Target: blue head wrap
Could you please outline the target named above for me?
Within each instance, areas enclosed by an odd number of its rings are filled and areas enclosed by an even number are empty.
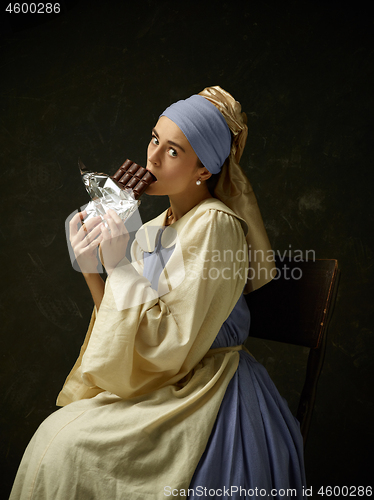
[[[181,100],[173,104],[164,111],[160,116],[166,116],[171,120],[180,128],[198,157],[207,170],[213,174],[219,173],[226,158],[229,156],[231,148],[231,135],[230,130],[223,115],[212,103],[202,96],[198,95],[194,95],[185,100]]]

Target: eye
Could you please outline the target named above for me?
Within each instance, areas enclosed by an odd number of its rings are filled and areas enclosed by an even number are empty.
[[[160,145],[159,144],[158,138],[154,135],[152,135],[151,142],[156,145]]]
[[[168,151],[169,155],[173,157],[177,157],[177,151],[175,149],[171,148]]]

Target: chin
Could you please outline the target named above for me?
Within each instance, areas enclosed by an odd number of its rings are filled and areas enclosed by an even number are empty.
[[[158,192],[156,184],[157,184],[157,180],[156,183],[151,184],[144,192],[146,194],[150,196],[161,196],[165,194],[163,193]]]

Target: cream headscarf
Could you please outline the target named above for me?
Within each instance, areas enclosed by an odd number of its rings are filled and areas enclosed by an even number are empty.
[[[233,135],[233,140],[230,154],[223,166],[215,192],[215,196],[228,206],[240,217],[246,221],[248,228],[246,239],[248,244],[250,265],[248,280],[245,289],[245,294],[259,288],[271,280],[275,275],[275,264],[272,258],[271,246],[266,232],[254,192],[248,179],[239,164],[246,143],[248,132],[246,114],[241,112],[241,105],[227,92],[218,86],[204,88],[199,94],[207,99],[216,106],[223,115]]]

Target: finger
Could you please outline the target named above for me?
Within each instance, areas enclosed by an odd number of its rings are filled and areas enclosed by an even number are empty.
[[[101,236],[101,226],[102,222],[94,227],[89,231],[86,228],[86,233],[85,238],[86,240],[91,241],[94,239],[96,239],[100,234]]]
[[[80,256],[84,256],[85,254],[89,254],[92,250],[99,246],[102,240],[102,238],[100,234],[99,236],[91,241],[89,241],[86,239],[75,247],[75,255]]]
[[[110,240],[112,236],[110,231],[109,230],[105,225],[103,222],[101,226],[100,225],[101,233],[103,241],[108,241]]]
[[[82,212],[77,212],[72,218],[70,221],[69,226],[69,228],[70,236],[73,237],[78,233],[79,227],[79,223],[81,222],[82,218]]]
[[[69,226],[73,233],[76,234],[82,226],[87,215],[87,211],[85,210],[81,212],[77,212],[74,216],[70,221]]]
[[[91,242],[90,243],[88,246],[89,249],[92,249],[98,247],[102,242],[102,237],[100,234],[96,239]]]
[[[92,217],[86,221],[84,221],[84,225],[87,227],[88,231],[91,231],[94,227],[99,225],[101,221],[101,218],[98,214],[96,217]]]
[[[98,227],[101,221],[101,217],[94,217],[88,221],[83,223],[77,234],[78,238],[76,239],[79,241],[83,240],[88,234],[92,238],[94,228]],[[97,235],[100,232],[96,232]]]
[[[113,219],[116,224],[121,223],[123,223],[122,219],[119,216],[115,210],[111,209],[109,209],[107,213]]]
[[[114,210],[110,209],[109,211],[118,229],[119,234],[121,235],[125,235],[129,236],[129,235],[128,231],[124,222],[121,218]]]
[[[89,247],[90,243],[96,239],[101,233],[100,226],[97,226],[89,232],[87,231],[87,227],[80,229],[78,233],[71,241],[74,253],[81,252],[83,248]]]
[[[83,211],[78,213],[80,218],[81,226],[82,227],[84,227],[84,219],[85,219],[87,215],[87,211],[85,210]]]
[[[125,229],[127,233],[127,231],[125,227],[125,225],[123,221],[117,213],[113,209],[109,209],[111,210],[108,210],[108,214],[116,225],[119,232],[119,233],[123,234],[123,229]]]
[[[89,232],[95,227],[99,225],[101,221],[101,217],[99,216],[95,216],[97,217],[93,217],[86,221],[84,221],[82,225],[83,229],[85,229]]]
[[[84,219],[87,215],[87,211],[85,210],[81,211],[83,212],[79,212],[80,217],[83,224]]]
[[[114,220],[111,216],[111,215],[107,213],[105,216],[104,216],[107,223],[107,227],[110,233],[112,238],[117,237],[119,234],[119,230]]]
[[[108,209],[108,215],[109,214],[116,227],[115,236],[125,235],[129,233],[128,232],[124,222],[118,214],[114,210],[110,209],[109,211]]]

